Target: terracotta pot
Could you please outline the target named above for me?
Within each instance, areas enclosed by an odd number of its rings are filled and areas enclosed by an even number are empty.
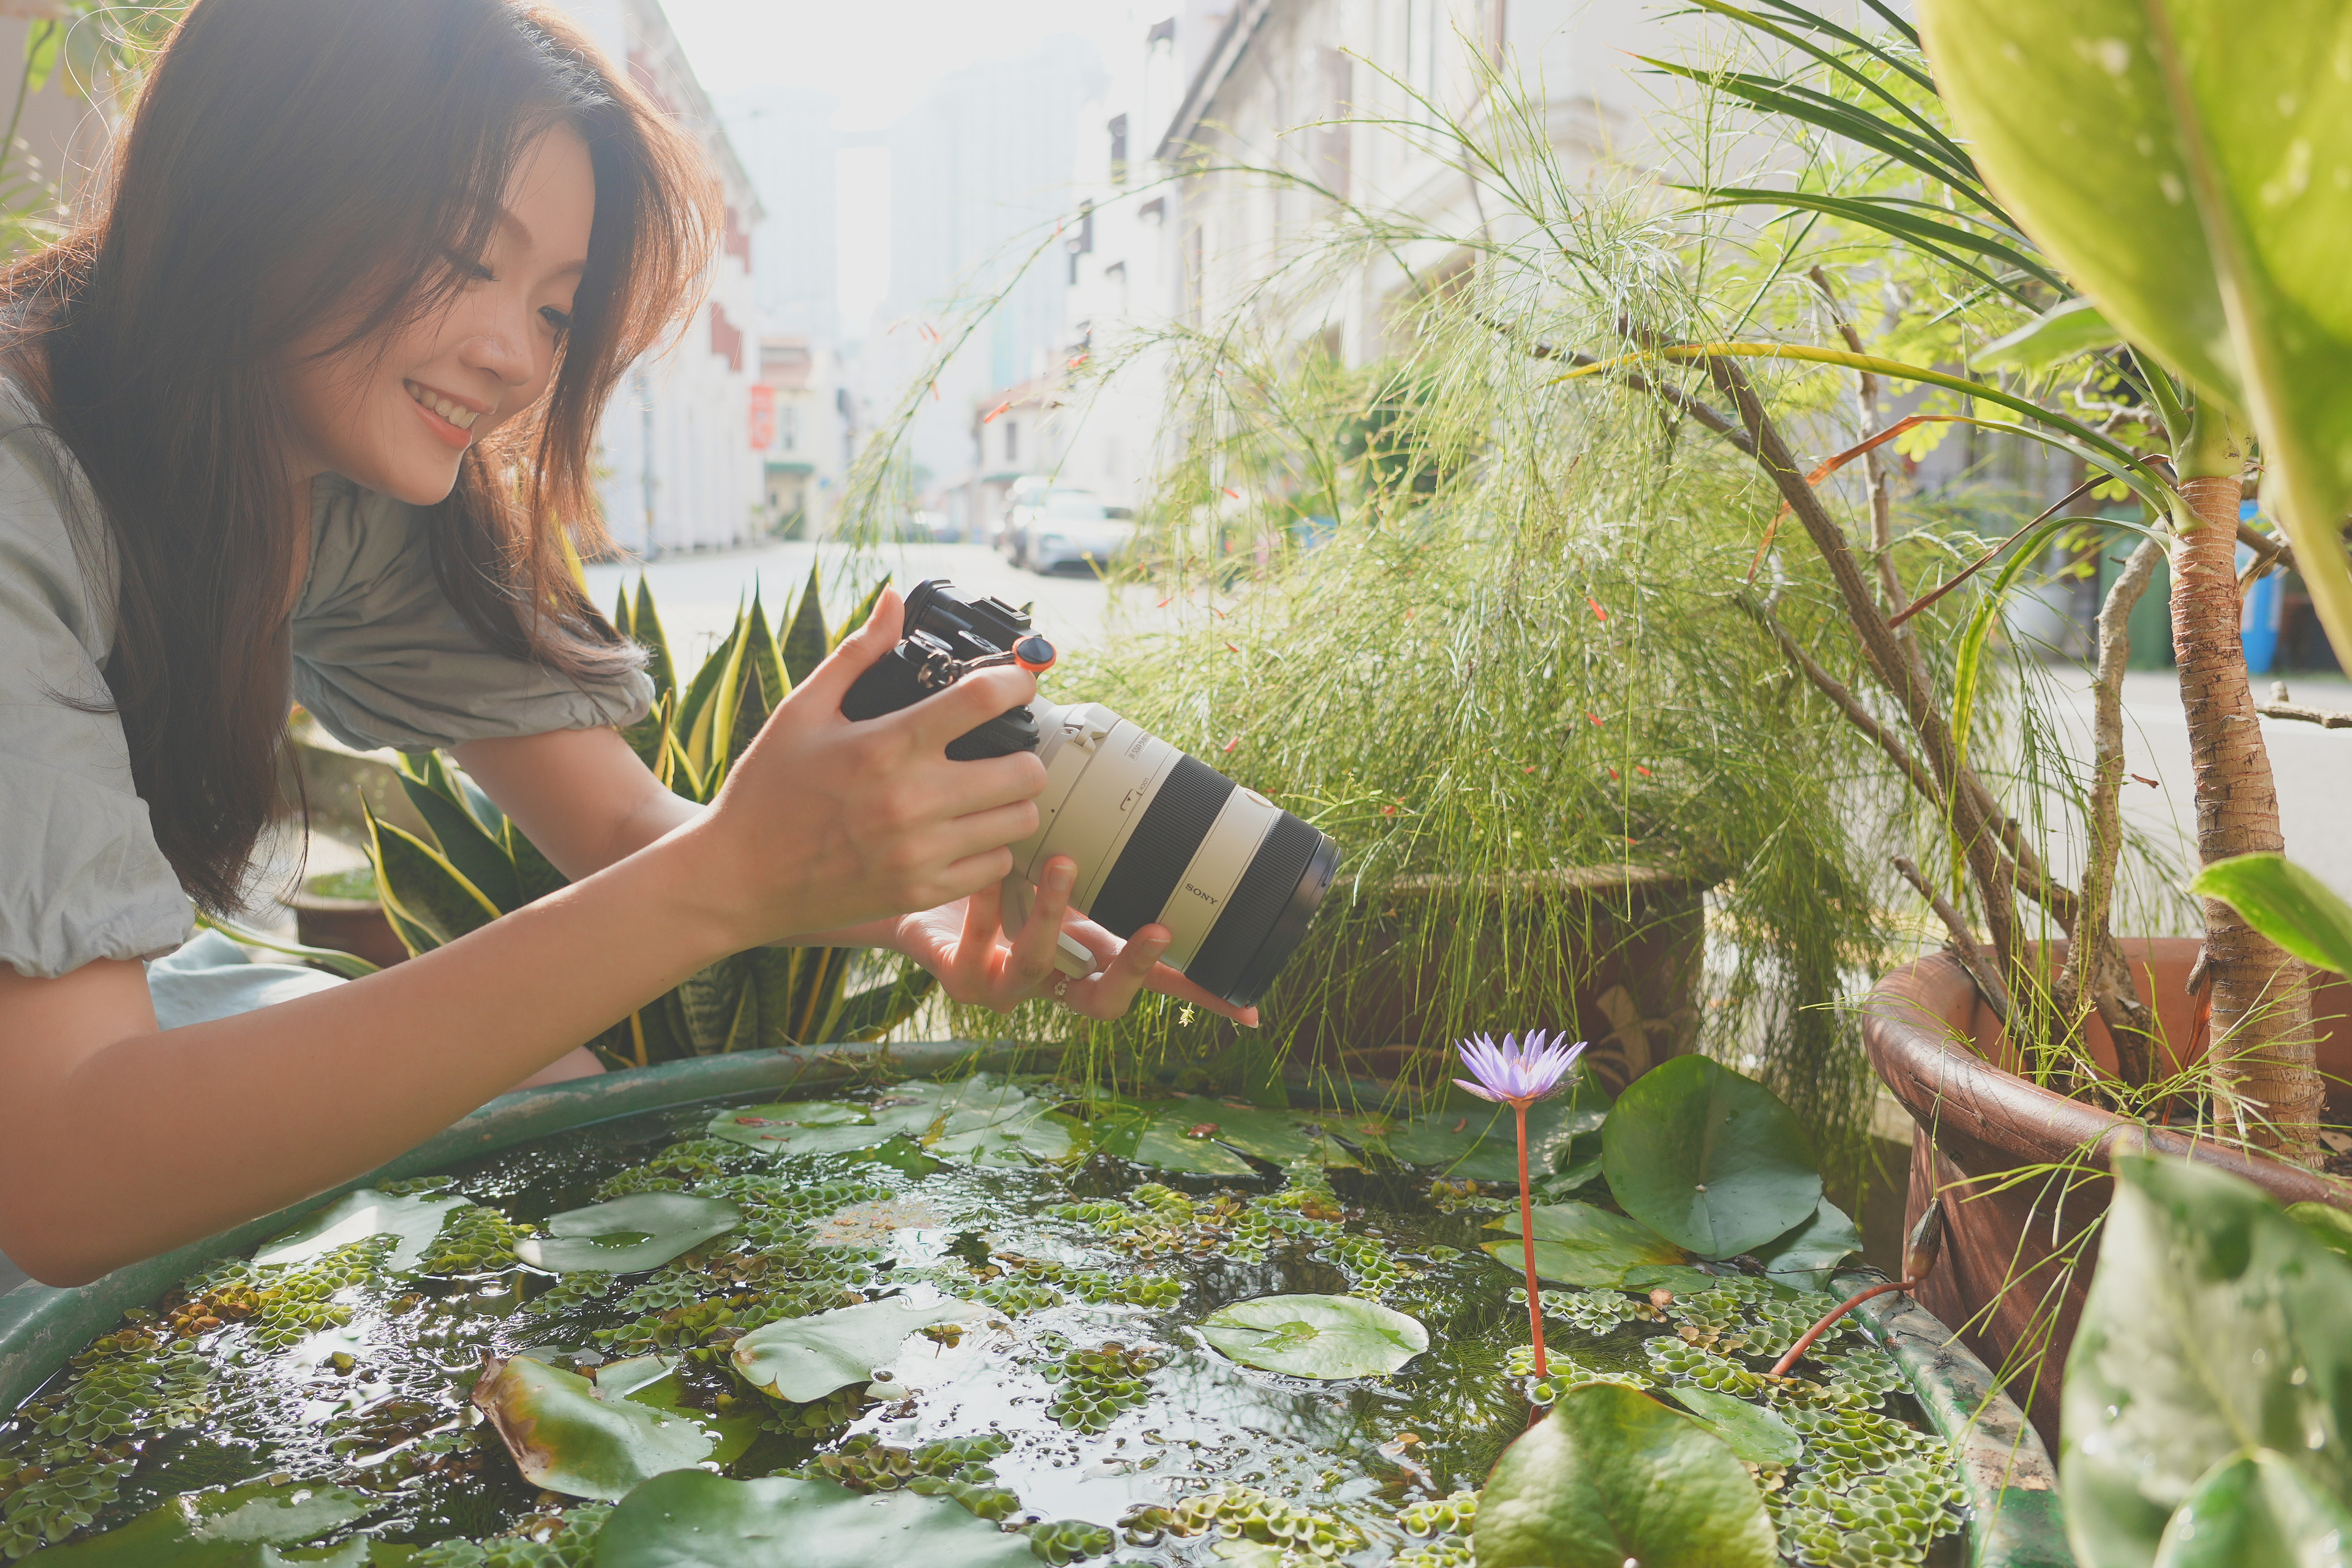
[[[1906,1227],[1940,1201],[1947,1231],[1940,1265],[1916,1295],[1935,1316],[1959,1328],[1962,1341],[2000,1373],[2055,1452],[2061,1374],[2095,1264],[2095,1240],[2085,1236],[2110,1201],[2107,1163],[2116,1152],[2166,1152],[2215,1165],[2254,1181],[2283,1203],[2322,1201],[2352,1209],[2352,1184],[2263,1156],[2238,1152],[2171,1128],[2143,1126],[2017,1077],[2020,1058],[1955,958],[1940,952],[1898,968],[1872,989],[1863,1029],[1874,1069],[1916,1121]],[[2168,1071],[2205,1047],[2200,1018],[2184,986],[2200,942],[2186,939],[2128,939],[2125,944],[2143,994],[2158,1008]],[[2352,987],[2333,978],[2315,989],[2321,1070],[2338,1087],[2352,1076]],[[2114,1071],[2113,1042],[2095,1019],[2089,1046],[2103,1068]],[[2011,1173],[2045,1165],[2064,1167],[2019,1178]]]
[[[1292,1060],[1368,1077],[1420,1082],[1444,1070],[1446,1052],[1459,1030],[1568,1029],[1570,1038],[1589,1040],[1591,1069],[1613,1092],[1654,1064],[1693,1048],[1700,1022],[1696,994],[1704,942],[1704,883],[1652,867],[1594,867],[1486,878],[1410,876],[1365,891],[1352,908],[1324,910],[1331,924],[1288,969],[1265,1005],[1268,1018],[1302,1020],[1291,1044]],[[1570,1018],[1523,1016],[1517,998],[1534,990],[1567,992],[1574,1003]],[[1449,929],[1476,929],[1475,948],[1424,938]]]
[[[282,897],[279,900],[297,914],[298,941],[305,944],[353,953],[383,968],[405,961],[409,954],[376,900],[336,898],[299,890]]]

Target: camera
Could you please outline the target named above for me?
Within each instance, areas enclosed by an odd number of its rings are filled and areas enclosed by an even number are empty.
[[[1034,751],[1048,770],[1037,831],[1011,847],[1015,863],[1007,882],[1007,930],[1018,931],[1035,879],[1051,856],[1067,854],[1077,865],[1072,905],[1124,941],[1149,922],[1166,926],[1174,938],[1162,960],[1207,991],[1242,1007],[1255,1005],[1300,942],[1336,872],[1339,848],[1328,836],[1097,703],[1063,707],[1042,699],[989,720],[950,743],[946,755],[958,761]],[[1011,663],[1039,671],[1053,663],[1054,650],[1023,612],[993,597],[972,597],[944,580],[929,580],[908,595],[901,642],[853,684],[841,709],[852,720],[870,719],[908,706],[978,669]],[[1081,976],[1093,967],[1084,948],[1065,936],[1057,966]]]

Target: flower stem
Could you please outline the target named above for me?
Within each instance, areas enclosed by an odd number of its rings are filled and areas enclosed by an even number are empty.
[[[1548,1364],[1542,1322],[1538,1283],[1534,1260],[1527,1125],[1528,1105],[1525,1100],[1515,1102],[1523,1248],[1533,1353],[1534,1374],[1539,1379],[1548,1376]]]

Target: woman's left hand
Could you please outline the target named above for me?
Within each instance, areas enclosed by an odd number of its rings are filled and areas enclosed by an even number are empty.
[[[1257,1008],[1239,1008],[1210,994],[1159,961],[1172,935],[1158,923],[1143,926],[1127,942],[1068,909],[1076,863],[1059,856],[1047,863],[1028,919],[1017,937],[1009,941],[1003,934],[1001,887],[993,884],[955,903],[901,918],[891,946],[938,975],[951,1000],[1008,1013],[1027,999],[1045,994],[1082,1016],[1108,1021],[1126,1014],[1139,990],[1149,988],[1254,1028],[1258,1025]],[[1057,932],[1066,931],[1094,954],[1097,971],[1085,979],[1070,979],[1054,968]]]

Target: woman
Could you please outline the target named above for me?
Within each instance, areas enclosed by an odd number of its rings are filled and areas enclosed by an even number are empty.
[[[895,641],[896,595],[779,710],[707,810],[662,789],[614,731],[647,709],[640,654],[597,616],[563,567],[558,526],[597,544],[590,483],[593,427],[618,377],[693,306],[716,204],[698,151],[558,15],[516,0],[200,0],[161,53],[119,149],[109,199],[65,239],[0,280],[0,1247],[38,1279],[69,1284],[295,1201],[388,1160],[724,954],[768,942],[877,945],[923,962],[958,1000],[1005,1008],[1041,991],[1064,922],[1098,953],[1102,972],[1055,992],[1082,1014],[1115,1017],[1145,983],[1214,1005],[1155,962],[1168,935],[1149,927],[1126,946],[1066,912],[1071,866],[1056,864],[1018,942],[1001,939],[994,893],[1045,781],[1034,756],[950,763],[946,741],[1034,692],[1027,674],[990,670],[904,712],[854,725],[837,711],[847,684]],[[281,966],[251,964],[217,935],[190,943],[191,907],[234,909],[276,795],[289,693],[346,742],[446,747],[573,885],[409,964],[349,984]]]

